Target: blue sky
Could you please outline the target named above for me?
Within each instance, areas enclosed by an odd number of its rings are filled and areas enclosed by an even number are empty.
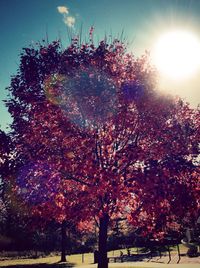
[[[68,39],[67,34],[67,29],[71,28],[63,20],[64,16],[73,18],[72,23],[75,19],[74,31],[79,31],[81,23],[83,26],[83,37],[87,36],[90,26],[94,24],[95,30],[95,36],[96,40],[103,39],[105,32],[108,36],[111,32],[114,37],[121,33],[123,29],[128,40],[130,42],[129,49],[137,55],[141,55],[145,49],[150,50],[156,37],[164,31],[175,28],[188,28],[193,30],[198,35],[200,35],[200,0],[97,0],[0,0],[0,31],[1,35],[0,50],[0,127],[5,130],[11,120],[3,103],[7,93],[5,87],[9,85],[11,75],[16,74],[19,63],[19,55],[23,47],[27,46],[32,43],[36,42],[45,38],[47,32],[50,41],[61,37],[63,46],[67,46]],[[198,85],[200,85],[200,74],[187,84],[172,85],[177,92],[194,106],[200,103],[200,97]],[[67,7],[68,14],[62,14],[58,12],[57,6],[63,6]]]

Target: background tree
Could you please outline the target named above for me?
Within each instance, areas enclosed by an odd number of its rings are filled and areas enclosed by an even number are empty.
[[[41,214],[46,219],[52,218],[63,223],[68,220],[76,219],[76,221],[95,219],[99,225],[99,259],[98,268],[104,268],[108,267],[107,258],[107,235],[108,225],[112,220],[126,215],[133,225],[145,227],[147,232],[163,236],[164,228],[170,229],[170,222],[175,219],[180,227],[183,223],[182,219],[183,213],[189,222],[198,216],[199,204],[197,189],[198,178],[195,160],[198,152],[199,136],[199,111],[190,109],[188,105],[181,101],[168,96],[163,96],[156,90],[155,73],[149,64],[147,55],[135,60],[133,55],[126,53],[125,45],[117,40],[108,45],[105,39],[96,46],[92,43],[79,45],[79,40],[74,38],[71,45],[66,50],[61,50],[58,41],[48,45],[41,45],[37,48],[26,48],[21,56],[20,67],[17,75],[13,77],[9,88],[11,95],[7,105],[13,118],[11,129],[12,140],[14,144],[14,153],[19,164],[16,176],[16,185],[15,190],[32,208],[32,212]],[[184,212],[181,210],[184,201]],[[185,190],[180,193],[180,187]],[[179,209],[175,214],[175,207]]]
[[[12,141],[9,135],[4,132],[0,130],[0,208],[0,232],[1,236],[0,243],[0,247],[5,250],[19,250],[31,249],[32,243],[30,235],[30,230],[27,228],[31,220],[27,218],[27,212],[26,208],[19,198],[14,195],[13,191],[14,183],[15,177],[14,177],[16,166],[15,158],[13,154],[13,146]]]
[[[11,141],[9,137],[6,133],[1,130],[0,131],[0,214],[1,230],[0,228],[1,234],[6,233],[7,225],[6,223],[8,223],[8,205],[9,201],[6,195],[7,190],[8,186],[8,180],[6,180],[6,177],[8,173],[9,169],[9,160],[8,162],[10,152],[11,150],[10,145]]]

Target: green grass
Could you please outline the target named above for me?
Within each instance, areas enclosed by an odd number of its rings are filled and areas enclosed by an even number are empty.
[[[59,256],[53,257],[34,259],[30,259],[12,260],[0,261],[0,267],[13,268],[63,268],[71,268],[79,266],[84,266],[93,262],[93,254],[84,254],[84,263],[82,263],[82,254],[79,254],[75,255],[67,256],[67,263],[59,263],[60,258]],[[130,264],[129,268],[131,267],[138,268],[145,268],[143,267],[137,267]],[[117,268],[124,268],[124,266],[118,266],[117,264]],[[97,267],[94,265],[92,265],[92,267]],[[113,267],[114,264],[110,265]]]
[[[0,267],[3,266],[22,265],[20,266],[27,265],[36,265],[39,267],[44,267],[44,268],[48,267],[47,264],[50,268],[51,265],[59,262],[60,260],[60,256],[55,256],[53,257],[49,257],[34,259],[31,258],[27,259],[16,259],[0,261]],[[94,260],[94,256],[93,253],[85,253],[84,255],[80,254],[75,254],[67,256],[67,261],[72,264],[78,266],[76,265],[80,265],[84,264],[84,265],[88,264],[92,264]],[[115,250],[113,256],[113,251],[108,253],[109,258],[110,257],[115,256],[119,256],[120,254],[120,250]],[[126,251],[124,250],[123,250],[125,255]],[[59,263],[59,267],[61,267],[60,265]],[[84,261],[84,263],[81,262]],[[45,264],[46,264],[46,266],[44,265]]]
[[[78,254],[67,256],[67,263],[59,263],[60,257],[60,256],[51,257],[34,259],[22,259],[10,260],[0,261],[0,267],[13,268],[64,268],[71,268],[79,266],[83,266],[88,265],[93,263],[93,254],[91,253],[86,253],[88,254],[84,254],[84,263],[82,263],[82,254]],[[121,251],[117,250],[119,251],[114,251],[114,256],[119,256],[119,254],[117,254]],[[113,252],[109,252],[108,256],[113,256]],[[124,266],[117,266],[117,268],[124,268]],[[122,250],[125,252],[126,254],[126,250]],[[133,266],[131,267],[138,268],[134,266]],[[141,267],[139,268],[143,268],[145,267]],[[112,266],[114,265],[113,263]]]
[[[0,267],[7,267],[24,268],[28,267],[39,268],[69,268],[77,266],[81,266],[85,265],[92,264],[94,260],[94,256],[93,253],[85,253],[84,255],[80,254],[76,254],[68,256],[67,257],[67,264],[59,263],[60,259],[60,256],[48,257],[44,258],[32,259],[19,259],[0,261]],[[119,249],[121,250],[117,250],[108,252],[108,257],[113,257],[120,256],[120,251],[122,251],[124,255],[128,254],[126,249]],[[177,254],[177,248],[175,247],[171,247],[171,253],[173,254]],[[182,245],[181,244],[180,249],[181,253],[185,253],[187,249]],[[137,253],[137,248],[131,248],[131,254]],[[117,266],[117,268],[124,268],[124,266]],[[135,266],[131,266],[131,263],[130,266],[136,268]],[[113,263],[112,266],[114,265]]]

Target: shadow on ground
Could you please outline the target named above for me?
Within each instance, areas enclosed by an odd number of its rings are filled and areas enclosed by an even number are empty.
[[[3,267],[7,268],[70,268],[75,267],[75,264],[71,263],[54,263],[52,264],[42,263],[40,264],[18,264],[14,265],[16,264],[5,266]]]

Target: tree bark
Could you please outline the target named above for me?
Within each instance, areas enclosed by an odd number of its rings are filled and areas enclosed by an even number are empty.
[[[66,221],[63,221],[61,227],[61,262],[66,262]]]
[[[99,235],[99,242],[98,247],[99,251],[98,258],[98,268],[108,268],[107,250],[107,233],[108,229],[109,217],[107,214],[104,214],[102,218],[100,218]]]

